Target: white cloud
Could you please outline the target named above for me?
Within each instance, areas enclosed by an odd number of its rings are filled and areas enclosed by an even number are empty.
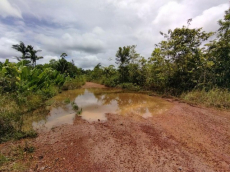
[[[23,18],[22,17],[20,10],[16,7],[18,6],[14,6],[14,7],[7,1],[9,0],[0,0],[0,15],[4,17],[10,16],[19,18]]]
[[[137,45],[137,52],[146,57],[150,57],[155,45],[164,38],[159,34],[159,30],[165,32],[169,29],[186,25],[187,19],[194,18],[191,27],[203,27],[208,31],[216,31],[218,27],[217,20],[223,18],[224,11],[228,9],[228,5],[226,0],[160,0],[100,0],[96,1],[92,0],[64,0],[7,0],[0,0],[0,56],[2,59],[14,57],[16,52],[11,48],[12,44],[18,43],[22,41],[26,44],[30,44],[43,51],[38,54],[45,57],[38,63],[43,63],[47,62],[52,58],[59,58],[60,54],[65,52],[69,55],[68,60],[73,59],[79,67],[91,68],[100,62],[104,65],[108,65],[114,62],[116,52],[119,46]],[[107,59],[112,58],[112,61]]]
[[[94,33],[98,35],[101,35],[105,33],[105,31],[100,27],[96,26],[93,30],[93,34]]]
[[[12,50],[12,45],[19,43],[15,40],[4,37],[3,37],[1,38],[0,39],[0,54],[1,52],[0,58],[4,59],[8,58],[11,61],[17,61],[15,57],[16,56],[20,56],[21,54],[15,50],[13,48]]]
[[[37,64],[42,64],[47,63],[51,60],[53,59],[57,60],[60,58],[56,56],[46,55],[47,56],[43,56],[43,58],[37,61]]]
[[[201,27],[205,30],[209,32],[213,31],[217,31],[219,26],[217,25],[217,21],[222,18],[223,18],[224,14],[224,12],[228,7],[228,5],[226,4],[223,4],[213,7],[210,8],[204,11],[203,11],[201,15],[197,16],[194,18],[191,26],[194,27]]]
[[[60,54],[60,53],[65,52],[69,53],[71,51],[76,51],[76,50],[85,52],[86,53],[98,53],[104,51],[105,45],[106,44],[95,35],[96,34],[90,33],[79,34],[71,33],[64,33],[63,35],[49,36],[43,35],[45,34],[40,34],[36,36],[36,39],[40,41],[41,44],[45,45],[45,46],[48,50],[56,52]]]
[[[168,27],[167,29],[174,29],[175,27],[179,27],[183,25],[186,21],[187,19],[191,18],[191,12],[186,5],[177,2],[171,1],[161,7],[156,18],[153,21],[153,25],[158,25]]]

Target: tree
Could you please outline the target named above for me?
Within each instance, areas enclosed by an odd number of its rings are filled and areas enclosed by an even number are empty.
[[[131,60],[135,61],[135,59],[139,57],[139,53],[138,55],[135,50],[136,46],[134,45],[130,46],[127,46],[121,47],[120,46],[116,54],[116,63],[119,64],[120,81],[120,82],[124,83],[122,82],[127,82],[128,80],[128,75],[127,77],[128,71],[128,67],[127,67]]]
[[[112,65],[107,66],[109,67],[104,67],[103,70],[104,68],[103,73],[106,77],[107,78],[108,78],[115,74],[116,73],[116,69],[114,67],[116,66]]]
[[[59,56],[62,58],[66,58],[64,57],[69,56],[65,53],[63,53]]]
[[[230,9],[228,9],[225,13],[224,19],[218,21],[218,23],[220,26],[220,27],[217,33],[217,39],[213,41],[208,45],[209,47],[209,55],[215,64],[213,67],[214,68],[215,78],[213,78],[214,81],[217,86],[221,86],[229,88],[230,84],[230,37]]]
[[[37,53],[42,51],[40,50],[34,50],[33,46],[29,45],[27,47],[27,51],[29,52],[29,56],[34,67],[36,66],[36,61],[43,58],[44,57],[40,56],[38,58]]]
[[[28,50],[25,44],[21,41],[20,40],[20,44],[18,44],[12,45],[12,48],[22,53],[22,56],[20,57],[16,57],[18,61],[24,60],[28,58],[29,58]]]
[[[156,46],[156,48],[152,54],[152,60],[157,62],[158,68],[154,69],[157,71],[163,71],[157,74],[160,80],[167,82],[167,87],[171,87],[180,92],[192,89],[197,85],[201,75],[202,69],[202,60],[201,60],[204,56],[204,50],[201,46],[202,42],[207,40],[213,33],[207,33],[200,28],[196,29],[191,29],[187,27],[183,26],[182,28],[177,28],[173,30],[169,30],[167,34],[160,32],[166,39],[166,41],[163,41]],[[188,27],[191,20],[188,20]],[[164,68],[168,66],[168,69]]]
[[[91,79],[93,80],[97,80],[102,78],[103,73],[103,69],[101,63],[98,63],[94,68],[91,74]]]
[[[61,72],[62,74],[66,72],[68,68],[68,63],[66,59],[64,58],[68,55],[66,53],[62,53],[60,57],[62,58],[60,59],[59,59],[56,68],[57,66],[56,70]]]

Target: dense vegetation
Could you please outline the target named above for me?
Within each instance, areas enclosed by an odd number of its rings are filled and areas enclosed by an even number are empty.
[[[12,63],[7,59],[4,63],[0,63],[0,143],[4,141],[8,140],[12,138],[21,138],[29,136],[36,136],[36,133],[33,131],[23,131],[24,116],[28,113],[44,105],[44,101],[53,96],[57,94],[62,90],[71,89],[77,88],[83,84],[84,84],[84,78],[82,75],[82,70],[76,67],[73,62],[69,62],[64,58],[68,55],[64,52],[59,60],[51,60],[49,64],[40,65],[36,65],[36,61],[42,58],[37,56],[37,53],[41,50],[36,50],[30,45],[26,46],[22,41],[20,44],[14,45],[11,47],[22,53],[22,56],[16,58],[20,61],[17,63]]]
[[[230,99],[226,100],[225,103],[218,102],[217,104],[213,103],[218,95],[229,94],[228,91],[230,87],[230,9],[225,12],[224,19],[218,21],[220,27],[217,32],[206,32],[201,28],[190,28],[191,19],[188,20],[188,25],[181,28],[177,28],[173,30],[168,30],[168,33],[159,32],[164,38],[164,40],[157,44],[154,49],[151,56],[147,59],[139,55],[135,50],[136,46],[129,46],[119,47],[119,48],[116,54],[116,62],[118,65],[118,70],[112,65],[103,68],[99,63],[92,71],[88,71],[88,80],[99,82],[109,86],[119,86],[123,88],[128,88],[133,90],[146,89],[156,91],[164,94],[168,94],[176,96],[181,96],[186,99],[191,100],[200,99],[196,97],[197,91],[210,97],[210,105],[220,107],[222,106],[227,108],[230,107]]]

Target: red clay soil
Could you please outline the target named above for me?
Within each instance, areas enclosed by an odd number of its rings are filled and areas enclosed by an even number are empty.
[[[103,172],[167,172],[176,171],[197,172],[206,171],[210,172],[215,171],[230,171],[230,113],[206,108],[193,107],[185,103],[173,102],[173,107],[163,114],[146,119],[136,116],[122,116],[114,114],[107,114],[108,121],[104,122],[98,121],[99,122],[90,123],[80,118],[75,119],[74,125],[65,125],[56,128],[51,131],[39,134],[38,138],[30,140],[30,144],[34,145],[36,150],[33,154],[32,165],[30,171],[56,171]],[[86,83],[88,85],[93,83]]]

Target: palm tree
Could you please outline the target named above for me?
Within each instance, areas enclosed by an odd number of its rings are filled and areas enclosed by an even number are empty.
[[[29,54],[29,58],[30,58],[32,63],[35,68],[36,64],[36,61],[43,58],[44,57],[40,56],[38,58],[37,53],[42,51],[40,50],[34,50],[33,46],[29,45],[28,44],[27,49],[30,55]]]
[[[18,44],[12,45],[12,48],[22,53],[22,57],[16,57],[18,61],[25,60],[27,58],[29,58],[28,54],[28,50],[24,43],[21,41],[20,40],[20,44]]]
[[[66,57],[61,55],[62,58],[58,60],[57,66],[56,70],[61,72],[62,74],[66,72],[68,68],[68,61],[63,57]]]

